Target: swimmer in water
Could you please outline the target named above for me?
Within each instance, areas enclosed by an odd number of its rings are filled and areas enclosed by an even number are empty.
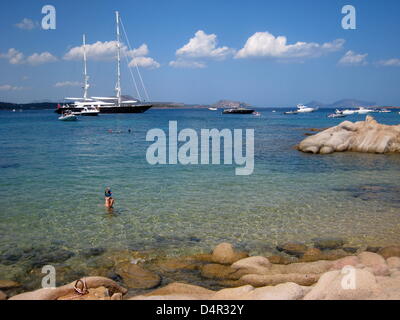
[[[112,197],[112,192],[110,188],[106,188],[105,191],[105,207],[110,208],[108,209],[113,208],[115,201]]]

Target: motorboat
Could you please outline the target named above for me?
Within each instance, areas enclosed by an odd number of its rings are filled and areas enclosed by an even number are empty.
[[[353,115],[358,112],[356,110],[346,109],[339,112],[343,113],[342,114],[347,116],[348,115]]]
[[[342,118],[347,116],[342,113],[332,113],[334,114],[330,114],[329,113],[328,118]]]
[[[254,116],[261,116],[261,113],[260,112],[256,112],[256,111],[252,113]]]
[[[380,113],[391,113],[391,110],[387,109],[381,109],[377,111]]]
[[[89,106],[87,106],[83,107],[82,111],[80,111],[80,115],[83,116],[98,116],[98,115],[100,112],[97,108],[91,105]]]
[[[298,114],[298,111],[288,111],[283,113],[286,115],[291,115]]]
[[[356,112],[354,113],[362,114],[366,114],[370,113],[375,111],[374,110],[363,107],[359,107],[359,109],[354,111]]]
[[[212,111],[216,111],[219,109],[214,107],[209,107],[208,110]]]
[[[239,108],[235,108],[227,109],[223,111],[223,114],[252,114],[256,111],[254,110],[241,107]]]
[[[313,112],[317,110],[317,108],[308,107],[302,104],[298,104],[297,107],[297,112],[300,113],[309,113]]]
[[[73,114],[71,113],[73,112],[66,112],[62,114],[61,117],[58,118],[58,120],[63,121],[75,121],[77,120],[77,116]]]

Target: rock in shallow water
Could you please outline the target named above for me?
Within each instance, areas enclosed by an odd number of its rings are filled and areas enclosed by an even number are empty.
[[[400,152],[400,125],[394,126],[380,124],[370,116],[367,116],[365,121],[361,121],[353,123],[349,121],[345,121],[337,126],[328,129],[313,136],[311,136],[303,140],[297,148],[303,152],[326,154],[336,152],[351,151],[369,153],[387,153]]]
[[[331,238],[327,237],[328,238],[315,238],[311,240],[313,241],[315,247],[321,250],[331,250],[341,248],[345,243],[345,241],[344,240],[340,238],[336,238],[332,237]]]
[[[231,244],[227,243],[221,243],[213,250],[212,257],[214,262],[220,264],[231,264],[241,259],[248,257],[248,254],[244,252],[236,252],[233,248]]]
[[[115,272],[120,276],[125,284],[130,288],[135,289],[150,289],[158,286],[161,282],[161,277],[154,273],[144,269],[135,264],[128,262],[122,262],[116,266]]]
[[[278,251],[284,252],[290,255],[297,256],[295,257],[300,257],[307,251],[308,247],[305,245],[299,242],[288,242],[281,245],[279,245],[276,247]]]

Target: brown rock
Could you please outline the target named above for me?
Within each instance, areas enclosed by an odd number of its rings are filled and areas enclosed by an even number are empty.
[[[270,263],[274,264],[278,264],[285,265],[296,262],[296,260],[292,260],[285,257],[279,256],[280,255],[276,255],[272,256],[268,256],[267,258],[270,262]]]
[[[287,242],[282,245],[278,245],[277,248],[277,250],[282,251],[290,255],[292,255],[298,257],[302,256],[307,250],[308,248],[307,246],[301,243],[295,242]]]
[[[322,257],[324,256],[321,250],[320,250],[316,248],[310,248],[305,252],[303,256],[300,260],[300,262],[312,262],[320,260],[326,260]]]
[[[387,264],[390,269],[400,269],[400,257],[391,257],[386,260]]]
[[[227,243],[220,243],[214,250],[212,254],[213,263],[214,262],[220,264],[231,264],[237,261],[246,257],[248,257],[248,254],[244,252],[236,252],[233,248],[231,244]]]
[[[268,273],[272,265],[267,258],[260,256],[252,256],[254,257],[249,257],[238,261],[231,265],[231,268],[235,269],[241,272],[241,274],[263,274]]]
[[[110,300],[109,292],[107,288],[106,288],[102,286],[101,287],[88,289],[88,293],[83,295],[80,295],[74,292],[71,293],[57,298],[57,300]]]
[[[254,287],[274,286],[283,283],[292,282],[304,286],[308,286],[312,285],[317,282],[320,276],[319,274],[286,274],[264,275],[251,274],[243,276],[239,279],[240,283],[250,285]]]
[[[176,282],[169,284],[166,286],[155,290],[149,293],[145,294],[145,296],[156,296],[177,295],[205,295],[214,293],[214,291],[210,290],[197,286],[183,283]]]
[[[379,250],[378,253],[380,255],[386,259],[392,257],[400,257],[400,246],[387,246],[389,247],[385,247]]]
[[[144,269],[135,264],[128,262],[122,262],[116,266],[115,273],[122,277],[123,281],[129,288],[142,289],[150,289],[158,286],[161,282],[161,277],[154,273]]]
[[[17,288],[21,286],[22,285],[17,282],[9,280],[0,280],[0,289],[8,289]]]
[[[225,280],[226,279],[232,280],[236,280],[240,278],[240,276],[237,272],[237,270],[232,268],[233,267],[217,264],[206,264],[208,265],[204,265],[201,269],[201,275],[206,278],[213,279]]]

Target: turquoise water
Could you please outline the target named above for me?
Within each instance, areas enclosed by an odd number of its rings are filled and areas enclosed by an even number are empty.
[[[0,211],[0,253],[9,251],[13,248],[60,246],[74,253],[94,246],[111,249],[158,250],[171,254],[208,250],[221,241],[227,241],[250,251],[262,253],[279,242],[290,240],[309,242],[316,236],[343,236],[350,245],[379,245],[400,243],[400,155],[382,155],[347,153],[323,156],[300,153],[292,148],[305,137],[308,128],[324,128],[337,124],[342,120],[326,118],[328,110],[305,115],[287,116],[264,109],[261,117],[224,115],[206,110],[150,110],[144,114],[122,115],[101,115],[97,118],[86,117],[75,123],[60,122],[52,111],[0,112],[0,192],[3,196]],[[146,160],[146,150],[150,143],[145,141],[147,130],[154,128],[167,129],[169,120],[178,120],[178,129],[191,128],[198,130],[202,128],[255,128],[255,170],[251,176],[235,176],[234,165],[183,166],[179,165],[150,166]],[[112,215],[104,209],[103,196],[105,186],[111,186],[116,200],[116,207]],[[376,120],[388,124],[400,124],[400,116],[397,112],[389,114],[375,114]],[[366,116],[351,116],[347,120],[362,120]],[[109,128],[123,133],[108,133]]]

